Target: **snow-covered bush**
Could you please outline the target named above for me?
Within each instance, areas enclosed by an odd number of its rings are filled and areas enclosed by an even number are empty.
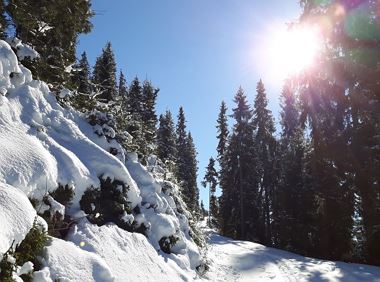
[[[159,244],[162,251],[168,254],[170,254],[172,249],[179,240],[179,237],[172,235],[168,236],[170,237],[163,237],[159,240]]]
[[[146,228],[140,224],[137,224],[132,213],[131,204],[127,198],[127,194],[129,187],[121,181],[117,180],[112,180],[109,178],[104,179],[100,176],[100,188],[90,187],[86,190],[80,201],[80,207],[87,215],[89,221],[100,226],[112,222],[121,228],[130,231],[136,231],[145,232]],[[139,212],[139,208],[135,208],[135,213]]]
[[[0,262],[0,281],[4,282],[23,281],[32,281],[33,277],[33,272],[36,271],[41,270],[43,267],[41,260],[44,248],[48,243],[49,240],[46,232],[40,222],[36,219],[32,227],[27,234],[23,241],[14,248],[12,244],[6,253],[4,253]]]
[[[61,183],[58,183],[58,188],[52,192],[49,193],[55,200],[66,207],[68,207],[72,201],[75,193],[73,188],[68,184],[67,183],[64,187]]]
[[[46,231],[39,224],[36,220],[31,229],[28,233],[23,241],[18,245],[16,247],[14,254],[16,261],[17,265],[22,265],[29,261],[33,263],[35,270],[40,270],[42,267],[41,263],[39,259],[43,252],[43,248],[45,247],[48,242],[48,236]]]
[[[14,246],[11,246],[9,250],[3,254],[3,255],[0,262],[0,281],[5,282],[13,282],[13,276],[16,271],[16,265],[15,260],[13,256],[13,252],[12,247]]]

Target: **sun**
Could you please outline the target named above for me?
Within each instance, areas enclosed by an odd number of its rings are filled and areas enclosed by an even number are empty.
[[[261,63],[266,66],[268,72],[272,78],[280,79],[282,80],[288,78],[289,76],[296,75],[314,65],[317,60],[317,57],[322,47],[322,39],[317,29],[310,27],[295,27],[290,29],[278,28],[267,32],[261,47],[260,58]]]

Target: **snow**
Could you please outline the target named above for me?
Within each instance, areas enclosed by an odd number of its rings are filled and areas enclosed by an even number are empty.
[[[10,46],[16,50],[17,56],[20,60],[24,60],[26,58],[34,59],[39,57],[39,56],[38,52],[33,49],[30,45],[22,43],[22,41],[16,37],[14,38],[9,39],[8,44],[9,42]]]
[[[319,282],[335,282],[339,281],[350,282],[380,282],[380,267],[357,264],[352,264],[340,262],[326,261],[305,257],[284,251],[266,247],[262,245],[250,242],[233,240],[219,235],[207,228],[205,229],[209,236],[209,244],[207,256],[210,264],[210,269],[206,274],[205,279],[212,281],[253,281],[304,282],[308,281]]]
[[[140,234],[125,231],[112,224],[102,226],[98,226],[90,224],[84,219],[69,236],[70,240],[85,250],[99,255],[110,267],[116,281],[164,281],[192,281],[196,273],[187,269],[182,270],[173,260],[167,260],[163,257],[159,255],[149,242],[146,237]]]
[[[0,183],[0,252],[0,258],[11,246],[14,240],[14,247],[21,242],[32,227],[36,213],[33,207],[26,196],[19,189],[3,183]]]
[[[59,280],[60,281],[89,281],[87,282],[96,281],[104,282],[113,281],[115,280],[109,267],[103,259],[92,253],[83,250],[79,248],[71,242],[64,241],[56,238],[52,238],[51,245],[45,248],[45,259],[44,264],[49,267],[50,275],[53,281]]]
[[[160,253],[164,256],[174,260],[185,269],[194,269],[201,264],[200,254],[198,248],[190,237],[189,233],[190,229],[186,217],[178,212],[172,196],[164,193],[162,187],[164,184],[171,185],[172,189],[178,192],[178,188],[172,183],[162,180],[155,175],[155,177],[148,171],[146,167],[142,166],[137,160],[136,154],[129,154],[126,163],[128,170],[140,189],[142,200],[142,204],[141,211],[144,216],[144,220],[148,221],[150,226],[148,233],[148,238],[156,250],[160,250],[159,241],[164,237],[175,236],[178,240],[172,249],[172,253],[168,254]]]
[[[33,263],[28,261],[29,262],[24,263],[24,265],[23,265],[17,269],[17,275],[20,276],[24,274],[29,274],[27,273],[32,272],[34,268]]]
[[[118,159],[110,154],[92,140],[96,139],[107,143],[104,136],[99,137],[94,133],[93,129],[81,115],[72,109],[65,109],[61,107],[45,83],[32,80],[29,70],[19,66],[15,55],[8,44],[0,40],[0,88],[6,97],[0,96],[0,142],[3,148],[0,152],[0,181],[4,182],[22,189],[29,196],[40,199],[49,191],[56,189],[59,183],[63,184],[72,183],[75,188],[75,196],[73,210],[78,210],[78,203],[84,191],[91,186],[99,187],[99,181],[98,177],[103,176],[122,181],[129,185],[128,198],[133,208],[140,203],[139,191],[123,163]],[[13,82],[11,77],[11,73],[17,73],[18,83]]]
[[[191,281],[197,276],[195,269],[200,263],[199,250],[190,237],[188,222],[184,214],[179,213],[172,195],[162,192],[165,182],[153,175],[143,166],[137,162],[137,157],[130,159],[129,166],[125,164],[125,153],[119,143],[114,139],[115,133],[111,125],[106,124],[101,127],[102,134],[96,134],[96,128],[90,125],[83,115],[71,108],[63,108],[58,102],[55,96],[63,93],[53,94],[46,83],[32,79],[30,71],[17,62],[17,58],[8,43],[0,40],[0,124],[0,225],[0,253],[4,253],[14,241],[20,243],[31,227],[36,214],[27,197],[37,199],[41,203],[44,198],[50,204],[41,206],[41,211],[50,210],[52,214],[65,212],[74,217],[79,224],[69,237],[76,244],[54,238],[45,251],[43,269],[34,273],[34,281],[114,281],[125,281],[126,277],[139,280],[172,281]],[[99,177],[115,179],[124,182],[129,188],[127,194],[132,209],[138,206],[141,213],[123,216],[124,221],[142,223],[148,228],[148,238],[140,234],[134,234],[121,229],[111,224],[100,227],[88,223],[79,207],[79,202],[85,190],[91,186],[100,187]],[[65,208],[48,194],[57,188],[59,184],[73,187],[75,194],[71,205]],[[162,252],[158,243],[162,237],[172,235],[179,239],[170,255]],[[47,224],[41,217],[36,218],[42,229],[47,230]],[[120,153],[116,156],[110,154],[110,148],[116,148]],[[15,49],[21,43],[16,40],[12,44]],[[179,189],[173,184],[173,192]],[[182,208],[182,213],[188,213]]]

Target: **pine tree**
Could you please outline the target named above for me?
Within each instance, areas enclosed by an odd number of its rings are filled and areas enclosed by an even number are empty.
[[[185,183],[184,188],[185,193],[184,194],[187,199],[187,203],[190,210],[195,214],[199,214],[199,190],[197,184],[197,173],[198,169],[196,156],[197,154],[194,142],[191,133],[189,132],[186,139],[186,147],[185,162],[187,169],[186,175],[184,183]]]
[[[144,133],[142,116],[143,112],[142,95],[142,87],[138,78],[135,77],[131,84],[129,88],[127,100],[127,112],[129,117],[128,120],[127,130],[133,138],[133,144],[132,149],[136,151],[141,159],[145,156],[146,150],[146,143],[144,139]]]
[[[220,112],[218,116],[217,123],[218,136],[217,134],[218,144],[217,149],[218,155],[218,159],[220,164],[224,154],[227,147],[228,135],[229,135],[226,111],[227,113],[227,107],[224,101],[221,104],[220,108]]]
[[[174,170],[174,164],[176,160],[177,151],[176,150],[176,135],[172,115],[170,111],[166,111],[165,115],[160,115],[159,122],[159,127],[157,133],[157,154],[159,158],[163,161],[170,170]]]
[[[184,111],[182,107],[180,107],[178,116],[178,120],[176,128],[176,147],[177,155],[176,160],[177,166],[176,173],[176,177],[180,184],[181,185],[183,198],[189,209],[194,215],[198,210],[198,205],[199,193],[196,180],[197,176],[197,167],[196,152],[193,140],[191,134],[186,132],[186,121]]]
[[[220,105],[220,110],[217,121],[217,134],[218,144],[217,149],[218,157],[217,157],[219,164],[220,169],[219,172],[219,186],[222,191],[222,195],[227,193],[228,186],[225,182],[226,178],[222,176],[227,172],[228,168],[225,162],[225,155],[227,150],[228,144],[229,135],[227,113],[227,107],[224,101]],[[226,228],[224,224],[224,220],[225,216],[221,213],[219,213],[219,217],[218,219],[220,228],[222,233],[225,233]],[[219,198],[219,205],[223,211],[226,203],[222,202],[227,198],[223,196]]]
[[[98,91],[97,99],[102,102],[107,103],[114,101],[118,93],[116,81],[116,65],[115,56],[113,52],[112,47],[109,41],[102,50],[102,54],[96,59],[96,61],[93,72],[92,81],[96,88],[97,93]]]
[[[208,184],[209,186],[209,216],[208,223],[210,227],[214,225],[215,225],[216,221],[218,217],[218,211],[217,202],[215,194],[216,192],[216,188],[218,184],[218,174],[215,168],[215,160],[211,157],[208,165],[206,168],[206,172],[202,184],[206,189]],[[211,216],[213,219],[213,221],[211,221]]]
[[[14,28],[15,36],[33,47],[41,55],[36,62],[32,62],[27,58],[22,61],[24,65],[30,69],[35,77],[48,82],[57,87],[61,85],[70,86],[71,79],[68,67],[75,63],[76,48],[78,36],[82,33],[87,33],[91,31],[92,27],[90,19],[93,15],[90,1],[78,0],[58,0],[54,1],[46,0],[37,1],[15,0],[6,1],[6,11]]]
[[[118,90],[118,94],[116,99],[117,107],[118,105],[118,110],[116,115],[119,131],[120,129],[123,133],[127,130],[127,125],[129,122],[129,118],[130,118],[128,110],[128,102],[127,104],[128,95],[127,84],[126,79],[122,71],[120,71],[119,78]]]
[[[277,179],[276,146],[276,141],[274,135],[275,129],[274,122],[271,111],[267,108],[268,103],[263,82],[260,80],[257,85],[257,94],[254,103],[252,125],[255,130],[255,147],[257,158],[257,163],[256,168],[260,181],[258,184],[259,189],[258,200],[258,204],[260,211],[260,219],[263,233],[260,236],[260,242],[266,244],[270,244],[272,239],[271,222],[272,218],[271,217],[272,202]]]
[[[92,92],[90,81],[90,66],[87,57],[86,52],[83,52],[79,61],[75,66],[75,71],[72,78],[73,84],[76,88],[76,93],[73,98],[73,102],[76,109],[82,110],[90,110],[91,105],[90,101]]]
[[[184,160],[186,159],[186,149],[187,143],[186,122],[183,107],[180,107],[178,117],[177,115],[176,136],[176,144],[177,158],[176,156],[177,161],[176,178],[181,182],[185,180],[186,179],[186,175],[187,169],[186,164]]]
[[[146,144],[147,150],[146,154],[148,155],[154,152],[155,148],[156,138],[157,116],[155,110],[156,101],[159,89],[154,89],[150,81],[144,81],[142,91],[142,103],[143,107],[142,112],[142,119],[143,123],[144,137]]]
[[[223,184],[222,195],[220,201],[220,216],[222,219],[222,230],[223,234],[235,238],[257,240],[258,227],[256,220],[258,218],[256,201],[257,197],[256,185],[255,160],[253,145],[253,132],[251,122],[252,112],[248,104],[247,99],[242,88],[239,88],[234,100],[237,106],[233,110],[233,117],[235,120],[234,128],[225,153],[224,159],[226,170],[222,171],[221,180]]]
[[[297,102],[289,81],[283,87],[282,98],[281,124],[282,128],[279,155],[280,166],[279,181],[275,193],[276,196],[273,203],[274,231],[275,242],[276,246],[300,253],[305,254],[310,254],[311,248],[310,244],[313,227],[315,210],[313,201],[314,195],[309,182],[307,155],[307,150],[300,121],[300,113],[297,106]]]

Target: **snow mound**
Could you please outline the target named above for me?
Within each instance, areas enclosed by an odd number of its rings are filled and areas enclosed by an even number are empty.
[[[184,211],[178,212],[177,205],[173,197],[175,193],[178,194],[178,187],[172,183],[159,178],[156,179],[147,169],[139,163],[133,155],[129,155],[126,163],[128,170],[140,189],[142,201],[141,211],[145,221],[149,222],[150,228],[148,232],[148,236],[153,246],[158,250],[160,249],[159,242],[163,237],[175,236],[178,240],[172,249],[172,254],[162,254],[171,258],[178,262],[183,268],[194,269],[201,264],[201,259],[198,248],[190,237],[190,229],[187,216],[191,216]]]
[[[14,241],[14,247],[22,241],[31,228],[35,219],[36,213],[33,207],[26,196],[21,191],[16,188],[0,182],[0,252],[0,256],[8,250]]]
[[[53,238],[51,243],[52,244],[45,248],[45,263],[49,268],[51,278],[55,281],[60,281],[64,282],[69,281],[90,281],[88,282],[95,281],[109,282],[114,281],[114,278],[109,267],[104,260],[103,260],[98,256],[92,253],[82,250],[72,243],[58,239]]]
[[[84,219],[69,236],[70,240],[87,251],[99,254],[110,267],[115,278],[115,281],[160,281],[164,282],[177,281],[192,281],[191,273],[181,269],[175,262],[170,260],[166,261],[157,252],[143,235],[125,231],[112,224],[102,226],[98,226],[90,224]]]

